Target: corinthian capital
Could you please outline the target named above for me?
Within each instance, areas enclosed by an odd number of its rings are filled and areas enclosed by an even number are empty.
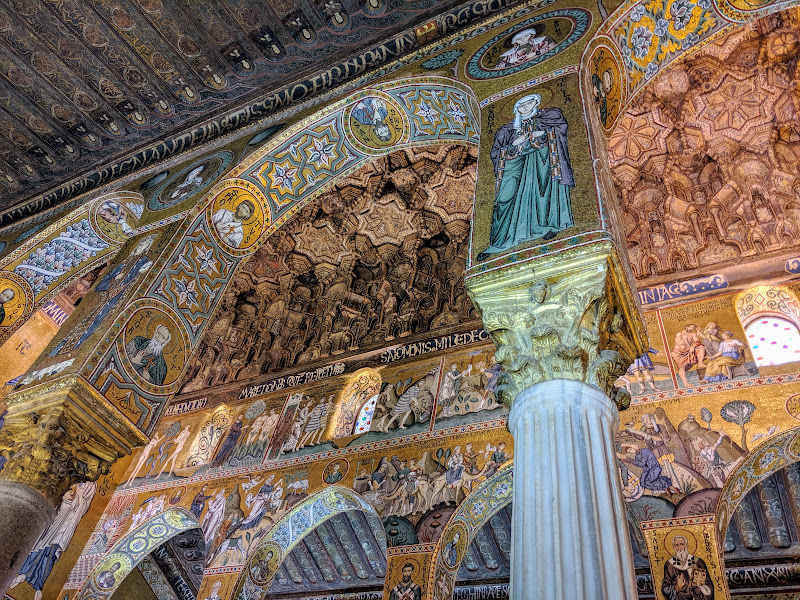
[[[610,396],[621,409],[627,408],[631,398],[625,391],[614,387],[614,382],[647,347],[641,318],[619,260],[611,245],[595,244],[588,250],[583,248],[547,259],[539,258],[534,265],[516,265],[469,276],[466,284],[470,295],[481,311],[485,327],[497,346],[496,359],[503,367],[505,372],[498,386],[501,399],[509,405],[520,391],[542,381],[553,379],[573,379],[595,386]]]
[[[0,434],[0,454],[5,460],[0,479],[26,484],[40,492],[55,505],[72,484],[84,481],[92,481],[107,473],[111,465],[121,454],[142,443],[146,438],[120,415],[115,415],[113,409],[81,379],[70,378],[8,396],[8,415]]]

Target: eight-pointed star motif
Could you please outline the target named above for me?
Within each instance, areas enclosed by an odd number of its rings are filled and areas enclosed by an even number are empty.
[[[197,290],[196,289],[196,281],[193,279],[188,279],[183,278],[174,280],[175,286],[175,290],[177,293],[178,304],[187,306],[190,310],[195,306],[199,307]]]

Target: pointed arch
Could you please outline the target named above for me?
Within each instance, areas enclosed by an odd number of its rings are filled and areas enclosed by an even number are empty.
[[[376,510],[358,494],[352,490],[336,486],[331,486],[305,499],[289,511],[272,527],[249,557],[230,595],[231,600],[244,600],[262,597],[267,591],[283,561],[304,538],[318,527],[336,516],[343,513],[360,512],[365,518],[376,539],[385,561],[386,551],[386,542],[384,529]]]
[[[428,576],[427,600],[447,600],[452,597],[459,568],[469,546],[478,531],[501,509],[512,501],[512,481],[513,467],[509,465],[480,485],[466,497],[454,512],[441,534],[434,551]]]
[[[776,472],[792,464],[800,462],[800,425],[777,435],[754,450],[737,466],[727,479],[720,494],[715,514],[715,521],[717,537],[717,547],[722,551],[729,522],[742,501],[750,490]]]
[[[129,573],[148,555],[154,550],[182,532],[201,527],[196,518],[187,510],[180,508],[170,508],[146,521],[120,539],[95,566],[76,594],[75,600],[105,600],[110,598]]]

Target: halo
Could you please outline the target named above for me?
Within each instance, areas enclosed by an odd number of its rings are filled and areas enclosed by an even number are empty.
[[[675,537],[685,537],[687,544],[687,549],[690,554],[695,554],[697,547],[697,541],[694,534],[684,529],[676,529],[671,531],[665,536],[664,541],[665,548],[673,557],[673,541]]]
[[[409,563],[414,565],[414,574],[420,573],[424,574],[418,558],[410,556],[399,556],[400,560],[397,561],[397,575],[392,577],[398,581],[398,582],[402,580],[402,569],[405,564]],[[412,579],[413,581],[413,574]]]

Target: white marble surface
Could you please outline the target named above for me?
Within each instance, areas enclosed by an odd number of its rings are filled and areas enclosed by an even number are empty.
[[[558,379],[539,383],[521,392],[514,401],[509,417],[509,427],[514,439],[514,476],[510,599],[519,600],[637,600],[636,582],[623,498],[617,473],[614,435],[620,423],[617,408],[609,398],[598,389],[578,381]]]

